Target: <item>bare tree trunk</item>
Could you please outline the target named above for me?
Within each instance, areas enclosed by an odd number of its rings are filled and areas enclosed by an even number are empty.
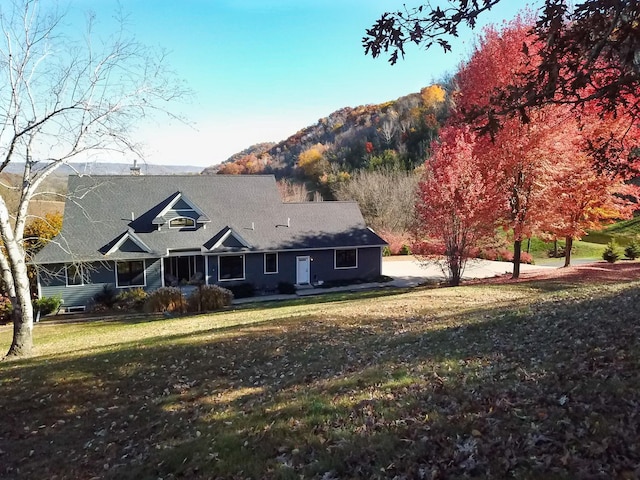
[[[571,254],[573,239],[571,236],[567,236],[565,240],[565,260],[564,267],[569,267],[571,262]]]
[[[91,41],[92,20],[88,22],[86,31],[77,36],[58,33],[58,28],[65,23],[55,7],[51,9],[42,0],[15,0],[7,10],[3,9],[0,24],[0,108],[0,173],[13,161],[24,165],[18,206],[9,211],[7,199],[0,196],[0,268],[6,292],[13,302],[14,336],[8,355],[17,356],[28,355],[32,347],[33,311],[23,242],[29,203],[47,177],[60,166],[73,160],[82,161],[101,151],[139,153],[131,136],[132,126],[151,112],[166,113],[175,118],[164,106],[188,94],[165,67],[165,55],[148,49],[131,39],[115,36],[107,42]],[[100,43],[100,53],[93,48]]]
[[[29,277],[27,273],[27,266],[24,259],[24,252],[14,239],[8,237],[2,232],[7,256],[2,258],[3,279],[7,288],[7,292],[10,298],[13,309],[11,316],[13,320],[13,340],[6,356],[25,356],[30,354],[33,343],[31,334],[33,330],[33,307],[31,303],[31,289],[29,285]],[[0,218],[0,231],[5,226]],[[1,213],[0,217],[7,218]]]
[[[2,279],[5,292],[12,304],[12,311],[11,316],[14,327],[13,341],[7,356],[18,356],[24,354],[22,346],[27,344],[27,349],[31,351],[31,342],[29,330],[23,327],[21,305],[17,299],[13,275],[7,257],[0,251],[0,267],[2,270]]]
[[[8,260],[4,254],[0,251],[0,267],[2,271],[2,279],[4,286],[5,293],[12,299],[12,303],[15,298],[15,291],[14,282],[10,266]]]
[[[449,270],[449,286],[459,286],[461,281],[465,259],[466,249],[460,242],[460,235],[455,235],[454,233],[453,238],[449,239],[446,253]]]
[[[24,356],[30,354],[32,346],[33,312],[31,301],[30,288],[24,251],[13,235],[8,211],[4,203],[0,198],[0,233],[4,245],[5,255],[0,262],[3,272],[3,278],[6,284],[10,276],[7,289],[12,302],[13,311],[12,315],[14,327],[13,342],[6,356]]]
[[[520,272],[521,254],[522,240],[515,240],[514,243],[513,269],[512,279],[516,279],[519,278]]]
[[[449,261],[451,277],[450,278],[450,286],[459,286],[461,279],[461,269],[460,260],[457,258],[450,258]]]
[[[16,298],[12,305],[14,309],[12,314],[13,320],[13,338],[11,346],[7,354],[8,357],[15,356],[27,356],[31,354],[33,343],[32,339],[33,321],[33,308],[31,302],[31,298],[28,278],[27,274],[26,265],[22,262],[22,273],[13,273],[16,280]]]

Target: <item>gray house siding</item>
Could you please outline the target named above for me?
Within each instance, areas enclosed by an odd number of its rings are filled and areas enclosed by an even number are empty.
[[[161,259],[155,259],[151,260],[146,260],[146,285],[145,290],[148,291],[155,290],[162,287]]]
[[[372,279],[381,275],[381,247],[365,247],[357,249],[357,266],[353,268],[335,269],[335,249],[277,252],[277,273],[266,274],[264,253],[244,253],[244,280],[220,281],[218,277],[218,255],[211,255],[205,263],[204,257],[198,258],[196,262],[198,269],[207,265],[208,284],[215,284],[226,286],[247,282],[253,284],[258,291],[275,291],[280,282],[296,284],[296,262],[298,257],[310,256],[310,279],[312,283],[359,279]],[[53,264],[39,267],[40,294],[47,297],[61,296],[65,310],[71,307],[88,307],[94,296],[108,286],[119,292],[125,288],[116,288],[115,261],[90,263],[83,266],[84,285],[66,285],[65,264]],[[152,291],[162,287],[162,259],[145,259],[146,279],[145,291]]]
[[[245,282],[253,284],[258,292],[276,290],[279,282],[296,283],[301,272],[300,283],[316,283],[340,280],[366,280],[380,275],[380,249],[386,242],[367,227],[356,202],[318,202],[282,203],[274,176],[69,176],[68,192],[75,192],[65,204],[65,217],[61,234],[64,242],[49,242],[34,258],[33,263],[43,268],[64,268],[64,262],[81,261],[94,266],[88,273],[89,280],[83,285],[65,285],[64,278],[43,278],[40,295],[61,295],[68,306],[87,306],[95,294],[106,285],[116,287],[118,276],[125,289],[141,281],[140,264],[131,263],[118,270],[114,262],[118,260],[133,262],[145,259],[145,290],[154,290],[164,285],[184,283],[204,271],[207,283],[228,286]],[[265,273],[265,252],[278,252],[277,270],[270,256],[268,266],[271,273]],[[347,249],[339,256],[342,269],[335,266],[335,248]],[[243,261],[224,256],[242,252]],[[79,277],[73,269],[71,283],[79,283]],[[169,223],[177,217],[185,217],[191,220]],[[223,267],[223,279],[219,275],[220,259]],[[309,257],[309,263],[300,261],[298,257]]]
[[[250,282],[260,289],[260,278],[262,275],[262,270],[258,270],[258,257],[262,260],[262,254],[233,253],[235,254],[223,255],[212,255],[208,256],[207,282],[210,286],[216,284],[224,287],[225,286]],[[237,256],[240,255],[244,255],[244,279],[238,280],[219,280],[219,257],[228,256]]]
[[[305,252],[296,252],[293,256],[290,267],[293,271],[293,277],[295,281],[296,272],[295,257],[302,256],[310,256],[310,278],[312,283],[336,281],[341,280],[366,279],[373,279],[381,275],[381,247],[368,247],[366,248],[357,248],[357,267],[353,268],[335,269],[335,249]]]
[[[109,262],[102,263],[91,263],[83,266],[84,285],[80,285],[66,286],[65,264],[58,264],[41,266],[38,273],[41,295],[46,297],[59,296],[63,301],[63,308],[68,309],[74,307],[86,307],[94,296],[101,291],[102,291],[105,285],[111,284],[115,286],[115,275],[113,269],[113,263]]]
[[[84,281],[84,285],[66,285],[65,264],[53,264],[40,267],[38,274],[41,296],[46,297],[59,296],[63,301],[63,308],[68,309],[74,307],[87,307],[91,302],[94,296],[108,286],[117,291],[123,290],[123,288],[116,289],[115,262],[95,262],[82,265]],[[145,290],[150,291],[162,287],[160,259],[146,259],[145,263],[146,269],[146,283]]]
[[[218,256],[213,255],[209,257],[207,275],[209,284],[230,285],[247,282],[251,283],[259,290],[275,290],[280,282],[296,284],[296,257],[310,256],[310,279],[312,283],[359,279],[373,279],[381,276],[381,247],[365,247],[357,249],[357,268],[335,269],[335,249],[300,251],[292,251],[278,252],[278,273],[265,274],[264,253],[245,253],[245,280],[229,281],[218,281]]]
[[[278,252],[278,273],[265,274],[264,253],[249,253],[245,254],[245,280],[237,281],[218,281],[218,256],[213,256],[209,258],[210,272],[210,283],[215,283],[222,286],[248,282],[253,284],[257,290],[267,291],[271,290],[275,290],[280,282],[295,283],[295,254],[291,254],[287,252]]]

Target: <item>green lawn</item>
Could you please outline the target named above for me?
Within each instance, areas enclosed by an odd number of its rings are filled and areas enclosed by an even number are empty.
[[[629,244],[633,240],[637,240],[640,235],[640,217],[634,217],[632,219],[618,222],[611,225],[600,231],[589,232],[588,239],[595,243],[599,243],[605,245],[613,240],[614,242],[623,247]]]
[[[606,227],[601,230],[588,232],[583,240],[594,245],[605,245],[612,241],[622,247],[626,246],[633,240],[637,240],[640,236],[640,217],[635,217],[631,219],[617,222]]]
[[[79,324],[36,325],[37,355],[30,359],[0,363],[0,406],[4,424],[0,432],[0,478],[111,478],[115,479],[200,478],[466,478],[637,478],[640,461],[640,322],[637,313],[640,302],[640,282],[592,284],[556,282],[395,291],[328,296],[193,317],[149,320],[137,318]],[[10,345],[10,328],[1,327],[0,349]]]
[[[611,225],[604,229],[603,232],[615,235],[637,236],[640,235],[640,217],[635,217],[628,220],[618,222]]]
[[[584,240],[574,241],[573,245],[572,256],[573,259],[601,259],[605,244],[594,243],[586,240],[591,240],[588,236]],[[522,247],[524,252],[528,250],[533,257],[534,261],[549,260],[549,251],[553,250],[554,246],[554,242],[544,242],[543,240],[533,237],[529,245],[527,240],[524,241]],[[565,242],[561,239],[558,243],[558,248],[564,248]]]
[[[640,217],[634,217],[633,219],[617,222],[599,231],[590,231],[582,240],[574,241],[572,255],[572,259],[601,259],[605,247],[612,239],[619,247],[626,247],[631,241],[640,237]],[[539,262],[549,259],[548,252],[554,248],[553,242],[545,242],[539,238],[533,237],[529,243],[527,240],[523,241],[522,248],[533,256],[534,260]],[[558,243],[559,248],[565,245],[564,240],[559,240]]]

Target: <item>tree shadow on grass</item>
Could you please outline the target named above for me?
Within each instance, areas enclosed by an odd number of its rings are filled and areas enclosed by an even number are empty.
[[[213,478],[320,478],[521,477],[610,478],[638,474],[639,454],[640,323],[636,313],[640,304],[640,289],[635,287],[597,298],[540,303],[527,308],[485,308],[435,317],[421,316],[343,317],[336,313],[173,336],[71,359],[53,358],[16,363],[3,368],[0,406],[7,420],[0,437],[4,478],[42,477],[81,478]]]

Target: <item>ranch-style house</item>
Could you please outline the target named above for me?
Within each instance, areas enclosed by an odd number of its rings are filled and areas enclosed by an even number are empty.
[[[148,291],[167,286],[203,284],[227,286],[250,282],[258,292],[275,292],[281,282],[310,287],[333,281],[376,279],[380,274],[384,240],[366,226],[357,204],[352,202],[322,202],[282,203],[273,175],[244,176],[205,175],[161,176],[124,175],[120,176],[70,176],[62,232],[38,253],[33,261],[38,270],[38,292],[40,296],[61,296],[65,312],[82,311],[90,305],[94,296],[108,286],[117,290],[141,287]]]

